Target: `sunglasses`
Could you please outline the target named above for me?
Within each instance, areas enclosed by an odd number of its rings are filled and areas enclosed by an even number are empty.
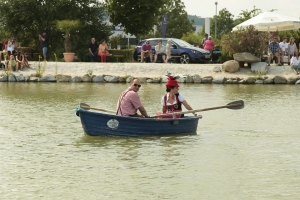
[[[139,87],[140,89],[141,85],[135,84],[134,84],[135,87]]]

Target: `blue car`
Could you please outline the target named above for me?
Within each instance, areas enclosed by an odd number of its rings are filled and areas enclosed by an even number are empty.
[[[149,41],[152,47],[152,52],[154,57],[155,53],[155,47],[158,43],[158,41],[162,41],[162,45],[166,46],[167,42],[169,39],[172,41],[171,44],[171,56],[178,56],[178,60],[183,64],[195,63],[199,63],[210,62],[211,58],[211,54],[210,51],[205,50],[201,48],[195,47],[192,45],[180,39],[173,38],[148,38],[150,39],[145,39],[140,42],[137,46],[134,53],[134,60],[140,62],[141,48],[143,44],[147,41]]]

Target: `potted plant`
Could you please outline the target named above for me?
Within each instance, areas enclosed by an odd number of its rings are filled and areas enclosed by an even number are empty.
[[[56,25],[57,29],[65,32],[65,43],[64,41],[65,49],[64,58],[66,62],[72,62],[74,59],[75,53],[73,52],[71,52],[71,47],[70,32],[75,29],[79,27],[80,25],[80,21],[78,20],[61,20],[56,23]]]

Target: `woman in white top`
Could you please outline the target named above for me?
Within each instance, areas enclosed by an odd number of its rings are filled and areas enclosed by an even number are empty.
[[[161,100],[162,108],[162,113],[157,113],[157,115],[169,113],[178,112],[182,112],[182,105],[188,110],[193,110],[191,106],[188,104],[183,95],[179,93],[179,87],[178,83],[174,77],[170,74],[168,74],[168,80],[166,86],[166,88],[167,94],[163,96]],[[180,114],[176,116],[176,118],[180,118],[184,116]],[[168,116],[166,117],[162,117],[165,118],[172,118],[175,116]],[[198,116],[196,115],[198,114],[194,113],[195,116]]]
[[[298,72],[300,60],[299,53],[300,52],[296,49],[294,52],[294,56],[292,57],[290,61],[291,65],[291,69],[297,74],[299,74],[299,70]]]
[[[6,47],[6,51],[10,51],[13,55],[15,52],[15,41],[13,40],[9,40]]]

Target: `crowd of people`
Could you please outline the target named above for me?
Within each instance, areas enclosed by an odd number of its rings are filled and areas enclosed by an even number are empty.
[[[1,67],[6,70],[9,70],[18,72],[19,70],[30,69],[29,58],[28,53],[20,51],[20,43],[17,44],[16,39],[12,36],[3,42],[1,51],[0,52],[0,59]],[[38,37],[41,42],[42,52],[44,60],[45,61],[47,61],[47,54],[49,43],[49,36],[48,36],[46,31],[43,31],[42,34],[39,34]],[[2,63],[2,58],[4,59],[4,63]]]
[[[292,36],[289,40],[289,42],[287,41],[287,37],[283,37],[283,39],[280,43],[280,37],[273,34],[272,41],[270,41],[268,45],[268,49],[265,53],[267,58],[267,64],[269,67],[272,60],[277,60],[277,62],[278,66],[282,66],[285,62],[286,63],[291,66],[291,68],[297,75],[300,74],[299,70],[299,66],[300,60],[299,56],[300,42],[299,45],[299,49],[298,49],[294,39]]]
[[[15,41],[14,37],[9,37],[8,39],[3,42],[2,49],[0,56],[0,60],[1,64],[5,70],[15,71],[18,72],[19,70],[23,70],[26,68],[30,68],[30,65],[28,59],[28,53],[18,52],[15,49],[16,45],[16,41]],[[2,55],[4,59],[4,64],[2,64]]]

